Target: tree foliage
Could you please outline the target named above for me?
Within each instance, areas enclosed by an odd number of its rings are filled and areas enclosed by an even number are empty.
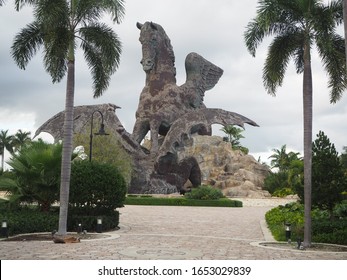
[[[15,37],[11,50],[12,57],[21,69],[25,69],[32,57],[43,47],[43,62],[45,69],[51,77],[53,83],[60,82],[67,74],[66,83],[67,81],[64,123],[64,133],[62,159],[60,195],[59,234],[66,235],[68,205],[70,182],[73,129],[73,115],[75,84],[75,63],[76,51],[78,47],[82,49],[84,56],[92,75],[94,97],[100,97],[108,87],[111,76],[119,66],[121,50],[121,43],[117,35],[112,29],[100,21],[105,13],[110,14],[114,22],[120,23],[125,13],[123,0],[43,0],[16,0],[16,6],[18,10],[25,4],[33,5],[34,21],[22,29]]]
[[[263,70],[263,84],[269,94],[275,95],[278,87],[282,85],[289,62],[293,60],[297,74],[303,74],[303,85],[304,161],[305,209],[305,230],[304,245],[308,247],[311,245],[311,209],[312,201],[311,197],[312,187],[312,128],[313,94],[311,58],[312,48],[316,46],[324,67],[328,75],[328,86],[330,90],[330,102],[335,103],[340,99],[347,85],[346,59],[344,38],[336,32],[336,27],[343,22],[343,8],[341,0],[334,0],[326,4],[319,0],[258,0],[257,16],[248,23],[244,36],[246,45],[250,53],[255,56],[256,50],[265,37],[270,36],[274,38],[270,44]]]
[[[53,203],[59,200],[59,184],[61,161],[62,144],[49,144],[41,141],[34,141],[27,145],[22,147],[17,153],[13,154],[8,163],[11,168],[12,178],[2,178],[0,181],[0,189],[9,193],[10,203],[17,204],[24,202],[31,203],[36,202],[42,211],[48,211]]]
[[[240,128],[234,125],[226,125],[220,130],[222,131],[227,135],[228,139],[228,140],[231,144],[233,149],[236,150],[240,150],[246,154],[248,154],[248,148],[241,146],[240,139],[245,137],[242,135],[243,129]]]
[[[110,133],[109,135],[105,136],[94,136],[92,143],[92,162],[105,163],[115,166],[123,176],[127,184],[131,181],[132,168],[132,159],[119,142],[114,134]],[[76,146],[83,146],[86,154],[89,158],[90,150],[90,135],[85,131],[74,136],[74,142]]]
[[[113,212],[116,208],[124,206],[125,197],[127,190],[126,183],[122,175],[116,167],[108,164],[95,162],[83,161],[73,162],[72,168],[70,196],[70,208],[75,212],[86,215],[98,215],[107,214]]]
[[[312,183],[313,187],[312,196],[313,205],[315,205],[322,209],[326,209],[332,212],[335,205],[342,200],[342,192],[346,187],[347,182],[343,167],[339,159],[339,157],[334,145],[324,133],[321,131],[317,134],[317,138],[313,144],[313,166]]]

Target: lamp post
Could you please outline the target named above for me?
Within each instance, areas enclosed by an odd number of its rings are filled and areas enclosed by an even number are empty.
[[[97,110],[93,112],[91,116],[91,123],[90,138],[90,142],[89,159],[90,163],[92,159],[92,150],[93,132],[93,121],[94,113],[98,112],[100,114],[102,122],[101,123],[100,128],[98,133],[93,133],[96,135],[110,135],[106,133],[104,127],[104,118],[102,112],[98,110]]]

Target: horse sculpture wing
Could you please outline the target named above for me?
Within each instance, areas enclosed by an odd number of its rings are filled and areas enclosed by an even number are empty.
[[[193,52],[187,55],[185,62],[186,74],[186,82],[181,86],[185,91],[189,95],[196,95],[189,97],[191,105],[195,108],[199,107],[202,103],[205,91],[212,89],[216,84],[222,75],[223,74],[223,70],[217,66],[202,57],[198,54]]]
[[[190,136],[203,127],[211,126],[212,124],[231,125],[236,125],[242,127],[244,127],[245,122],[246,123],[253,126],[258,126],[258,124],[248,118],[236,113],[227,111],[220,109],[210,109],[206,108],[204,109],[200,109],[187,113],[173,123],[168,134],[166,136],[163,143],[160,148],[157,157],[157,162],[162,157],[169,153],[175,154],[179,148],[179,147],[184,146],[185,142],[189,141]]]

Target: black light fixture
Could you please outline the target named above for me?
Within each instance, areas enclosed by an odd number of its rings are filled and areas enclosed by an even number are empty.
[[[286,240],[289,242],[287,243],[291,243],[291,223],[287,222],[285,224],[285,228]]]
[[[96,231],[98,233],[102,233],[102,218],[97,218],[97,222]]]
[[[91,123],[90,138],[90,142],[89,159],[90,163],[92,159],[92,150],[93,132],[93,121],[94,113],[98,112],[100,114],[102,122],[101,123],[100,127],[99,132],[93,134],[98,135],[110,135],[105,132],[104,119],[102,112],[98,110],[97,110],[93,112],[91,116]]]
[[[82,226],[80,222],[77,227],[77,233],[80,234],[82,233]]]
[[[2,221],[1,230],[1,237],[9,238],[8,237],[8,232],[7,221],[5,220]]]

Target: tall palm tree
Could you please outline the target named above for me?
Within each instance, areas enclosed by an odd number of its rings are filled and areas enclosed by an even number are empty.
[[[344,33],[346,39],[347,37],[347,0],[343,0],[343,11],[344,27]],[[346,65],[347,63],[347,40],[345,40],[345,44],[346,56]]]
[[[70,180],[73,130],[73,117],[75,74],[75,54],[78,44],[84,52],[84,56],[91,71],[93,81],[94,97],[99,97],[107,89],[111,75],[115,72],[119,65],[121,49],[121,44],[118,37],[110,27],[99,21],[105,13],[111,13],[114,22],[120,23],[125,11],[123,0],[35,0],[21,0],[22,4],[31,4],[34,11],[34,21],[26,26],[15,38],[12,48],[12,56],[20,68],[24,69],[29,61],[41,46],[43,47],[45,69],[51,75],[53,83],[58,82],[67,74],[67,79],[62,160],[60,194],[59,235],[66,235],[67,216]]]
[[[311,50],[315,44],[329,78],[328,86],[331,88],[330,97],[331,104],[337,102],[340,98],[346,86],[346,68],[344,39],[336,33],[336,26],[342,23],[343,17],[342,0],[331,1],[327,6],[320,0],[258,0],[257,16],[246,26],[245,37],[246,45],[251,54],[255,56],[257,48],[265,36],[274,36],[273,41],[270,45],[269,50],[263,70],[263,77],[264,85],[269,94],[275,95],[277,87],[282,85],[283,80],[290,58],[293,58],[298,74],[303,74],[304,155],[305,217],[304,246],[311,247],[311,187],[312,165],[312,94]]]
[[[17,151],[22,147],[27,144],[31,142],[31,137],[30,139],[31,132],[25,132],[20,129],[19,129],[13,137],[12,144],[14,152],[15,151]]]
[[[13,145],[12,147],[13,136],[8,134],[8,130],[1,130],[0,133],[0,154],[2,158],[1,163],[1,167],[2,171],[4,168],[4,164],[5,150],[9,151],[11,154],[13,151]]]

